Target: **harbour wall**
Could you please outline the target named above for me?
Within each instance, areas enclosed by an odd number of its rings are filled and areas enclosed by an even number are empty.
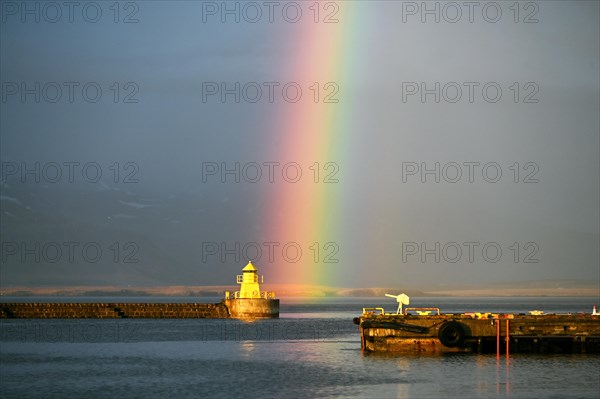
[[[37,319],[72,318],[110,318],[114,319],[119,318],[228,318],[232,317],[226,305],[222,302],[217,304],[195,303],[0,303],[0,318]]]

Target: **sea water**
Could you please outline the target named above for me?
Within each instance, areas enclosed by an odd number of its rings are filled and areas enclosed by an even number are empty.
[[[387,311],[395,311],[395,304],[387,298],[328,298],[320,299],[290,298],[282,301],[280,318],[247,322],[236,320],[199,319],[124,319],[0,320],[0,398],[339,398],[470,398],[493,397],[536,398],[600,398],[600,355],[542,355],[520,354],[505,356],[470,354],[420,355],[369,353],[361,352],[358,328],[351,320],[360,314],[363,306],[385,306]],[[422,307],[436,306],[446,313],[470,311],[524,313],[535,308],[550,313],[590,312],[596,298],[411,298],[411,305]],[[73,302],[216,302],[217,298],[57,298],[52,301]],[[50,298],[18,298],[29,301],[50,301]],[[1,298],[5,302],[17,301],[17,298]]]

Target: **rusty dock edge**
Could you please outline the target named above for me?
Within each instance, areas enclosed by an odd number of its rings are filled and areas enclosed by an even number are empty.
[[[536,316],[528,315],[501,315],[496,318],[475,318],[460,314],[454,315],[450,314],[419,316],[407,314],[364,314],[353,321],[360,326],[361,346],[364,351],[383,352],[439,353],[448,352],[505,353],[600,353],[600,317],[589,314],[577,314],[561,315],[549,314]]]

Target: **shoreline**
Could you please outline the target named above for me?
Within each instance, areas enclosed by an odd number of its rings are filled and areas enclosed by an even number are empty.
[[[557,288],[551,287],[485,288],[464,288],[437,290],[405,290],[394,288],[342,288],[311,286],[279,285],[265,285],[265,290],[276,292],[277,297],[282,298],[302,297],[311,298],[338,298],[361,297],[367,298],[382,297],[387,293],[398,293],[402,291],[412,297],[556,297],[600,297],[600,287],[579,287]],[[4,297],[37,297],[41,296],[62,297],[179,297],[185,298],[194,297],[216,297],[223,296],[224,291],[235,291],[237,287],[231,286],[168,286],[166,287],[14,287],[0,289],[0,299]]]

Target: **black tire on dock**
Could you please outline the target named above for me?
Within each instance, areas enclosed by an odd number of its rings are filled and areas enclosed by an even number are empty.
[[[440,342],[444,345],[448,347],[458,347],[462,345],[465,337],[465,332],[461,323],[455,321],[451,321],[442,325],[439,330],[438,335]]]

